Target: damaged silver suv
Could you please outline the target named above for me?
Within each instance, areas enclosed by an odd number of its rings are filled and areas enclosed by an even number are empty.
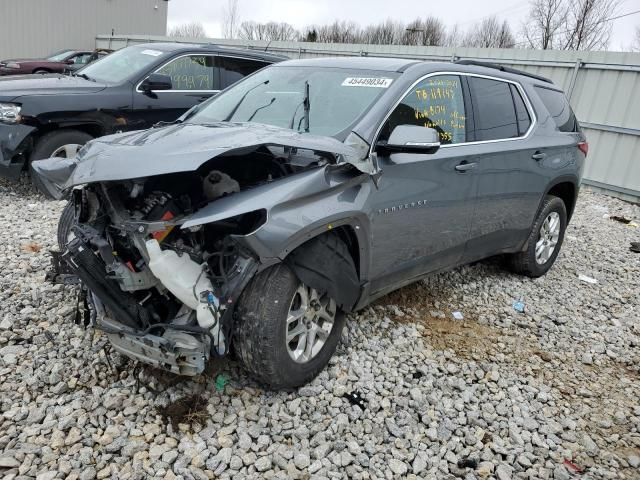
[[[503,253],[516,271],[535,278],[545,273],[556,260],[576,199],[588,146],[564,94],[547,79],[490,64],[421,62],[410,60],[371,58],[344,58],[288,61],[263,69],[171,122],[146,130],[103,137],[89,142],[74,159],[51,159],[33,163],[43,189],[59,197],[71,191],[73,198],[61,217],[59,229],[60,256],[90,293],[89,304],[93,326],[104,331],[120,353],[178,374],[194,375],[202,372],[209,357],[234,353],[258,380],[274,388],[292,388],[308,382],[327,364],[340,339],[345,313],[362,308],[374,299],[430,273]]]

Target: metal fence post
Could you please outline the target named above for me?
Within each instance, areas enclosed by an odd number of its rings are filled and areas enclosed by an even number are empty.
[[[576,82],[578,73],[579,70],[582,65],[582,63],[581,59],[577,59],[573,70],[572,75],[567,93],[569,101],[571,101],[572,96]]]

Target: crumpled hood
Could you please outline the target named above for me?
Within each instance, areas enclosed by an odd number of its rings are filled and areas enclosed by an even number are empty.
[[[359,156],[355,149],[331,137],[314,135],[262,124],[221,122],[209,125],[179,124],[139,131],[102,137],[87,144],[74,159],[49,159],[32,162],[33,169],[44,184],[55,184],[56,189],[62,191],[77,185],[88,183],[132,179],[179,172],[195,171],[208,160],[232,151],[251,151],[261,146],[284,146],[329,153],[337,159],[341,156],[354,159]]]
[[[30,75],[4,76],[0,77],[0,100],[10,101],[23,96],[32,95],[51,95],[70,94],[93,93],[103,90],[106,85],[81,78],[58,74],[46,74],[44,75]]]

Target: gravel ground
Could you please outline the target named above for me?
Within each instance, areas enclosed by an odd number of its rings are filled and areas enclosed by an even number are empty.
[[[73,289],[43,282],[61,203],[44,200],[27,187],[0,183],[0,412],[0,477],[5,478],[71,479],[116,478],[428,478],[631,479],[640,477],[640,294],[640,255],[629,251],[629,241],[640,241],[640,230],[606,218],[607,213],[640,220],[640,208],[596,193],[583,192],[556,266],[543,278],[534,281],[504,272],[497,261],[484,262],[433,277],[392,294],[350,318],[338,354],[315,381],[293,393],[263,391],[231,361],[212,364],[206,375],[194,379],[173,377],[135,364],[106,349],[103,335],[73,325],[77,295]],[[343,394],[361,392],[365,408],[351,404]],[[517,313],[511,304],[520,298],[526,305],[525,313]],[[577,279],[580,273],[598,280],[594,285]],[[453,311],[463,312],[464,320],[453,320]]]

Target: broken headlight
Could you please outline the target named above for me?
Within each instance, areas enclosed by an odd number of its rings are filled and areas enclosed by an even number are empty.
[[[6,103],[0,103],[0,122],[5,123],[14,124],[20,122],[20,116],[21,106],[16,104]]]

